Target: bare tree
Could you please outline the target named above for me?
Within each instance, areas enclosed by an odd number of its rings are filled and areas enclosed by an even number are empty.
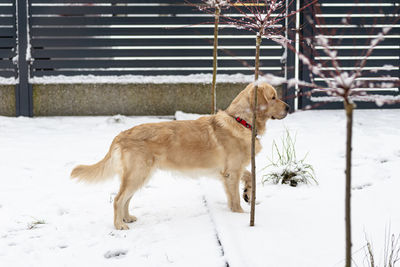
[[[213,73],[212,77],[211,98],[211,114],[215,114],[217,110],[216,93],[216,86],[217,82],[216,82],[218,63],[218,37],[220,18],[222,9],[229,8],[231,4],[229,0],[202,0],[201,2],[196,4],[187,1],[188,4],[196,7],[200,10],[204,12],[209,14],[213,14],[214,18],[214,28],[213,51]]]
[[[377,69],[367,70],[366,66],[374,51],[378,44],[384,40],[386,35],[391,31],[393,25],[397,22],[398,18],[394,16],[390,24],[381,29],[376,35],[367,45],[363,52],[361,57],[352,70],[347,72],[338,56],[338,53],[328,36],[338,35],[338,31],[330,32],[321,32],[323,22],[317,14],[322,14],[318,6],[314,6],[314,16],[308,18],[308,24],[313,25],[313,32],[319,32],[314,36],[301,36],[300,45],[303,51],[312,51],[309,55],[295,49],[295,47],[289,43],[287,44],[289,48],[297,54],[304,65],[309,71],[309,81],[301,81],[294,79],[287,81],[284,79],[268,75],[267,79],[272,83],[288,83],[289,87],[297,85],[304,88],[311,89],[304,94],[311,97],[314,92],[323,92],[328,96],[322,97],[324,101],[342,101],[344,106],[346,117],[346,153],[345,176],[346,180],[345,199],[345,211],[346,267],[351,267],[351,248],[352,244],[351,233],[351,178],[352,156],[353,112],[356,106],[355,101],[375,102],[378,106],[400,102],[400,96],[387,96],[370,94],[368,88],[394,88],[400,85],[398,78],[388,77],[383,76],[379,79],[372,81],[364,78],[368,73],[375,72]],[[324,63],[316,62],[315,57],[320,56],[315,46],[320,47],[326,59]],[[347,18],[342,21],[346,26],[351,24],[350,18]],[[382,66],[381,70],[396,68],[393,66]],[[393,9],[393,15],[397,12]],[[378,27],[372,27],[375,31]]]
[[[258,0],[240,1],[231,4],[232,10],[239,14],[239,16],[227,15],[221,16],[221,20],[229,24],[233,25],[237,28],[247,30],[256,34],[256,48],[254,74],[254,88],[252,118],[252,132],[251,155],[251,171],[252,175],[251,194],[251,203],[250,226],[254,226],[255,216],[256,184],[255,144],[257,132],[256,123],[256,116],[258,109],[257,101],[258,81],[259,83],[260,49],[263,38],[270,39],[284,46],[286,46],[289,41],[282,33],[284,31],[284,27],[282,27],[281,22],[287,18],[294,15],[303,9],[317,2],[317,0],[312,1],[300,9],[289,13],[288,7],[296,2],[293,0]]]

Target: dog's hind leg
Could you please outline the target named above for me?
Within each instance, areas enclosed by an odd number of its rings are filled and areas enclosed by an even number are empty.
[[[141,188],[148,179],[152,168],[153,162],[152,160],[147,160],[143,159],[143,155],[137,155],[134,157],[139,159],[128,159],[129,164],[130,168],[129,169],[125,169],[123,174],[119,193],[117,195],[114,200],[114,225],[117,230],[126,230],[130,228],[124,223],[126,222],[129,223],[135,221],[136,217],[129,215],[129,203],[133,195],[137,190]]]
[[[121,184],[119,193],[117,195],[114,200],[114,225],[117,230],[126,230],[130,228],[124,223],[125,211],[125,206],[127,202],[132,196],[135,190],[135,188],[127,182],[125,181],[127,180],[124,175],[122,178],[123,179]]]
[[[124,214],[123,221],[126,223],[131,223],[137,220],[138,219],[134,216],[129,214],[129,204],[132,198],[131,196],[126,202],[124,206]]]

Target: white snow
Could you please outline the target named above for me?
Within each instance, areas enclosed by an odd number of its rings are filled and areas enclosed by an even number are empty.
[[[13,77],[8,78],[2,77],[0,77],[0,85],[13,85],[17,84],[19,80]]]
[[[37,84],[69,84],[82,83],[86,84],[99,83],[127,84],[136,83],[150,83],[154,84],[175,83],[212,83],[212,74],[191,74],[189,75],[157,75],[153,76],[133,75],[105,76],[86,75],[66,76],[62,75],[38,77],[30,78],[30,83]],[[254,75],[234,74],[230,75],[226,74],[217,74],[217,82],[222,83],[248,83],[254,81]]]
[[[138,221],[130,225],[129,231],[116,231],[113,227],[113,199],[119,187],[118,179],[98,185],[79,184],[69,179],[69,174],[74,165],[95,163],[103,157],[114,136],[123,130],[142,123],[165,121],[167,118],[143,117],[78,117],[18,118],[0,117],[0,266],[226,266],[226,261],[231,267],[284,266],[308,267],[343,266],[344,252],[344,193],[345,117],[344,110],[297,112],[280,121],[275,120],[267,122],[267,133],[261,140],[264,148],[257,158],[257,167],[259,171],[266,165],[271,154],[273,140],[279,141],[286,128],[297,135],[296,149],[299,156],[308,153],[307,162],[313,165],[319,186],[301,186],[294,188],[284,185],[261,184],[262,172],[258,174],[256,226],[249,228],[249,207],[243,202],[244,214],[233,213],[228,210],[222,186],[216,179],[183,179],[166,172],[157,172],[149,184],[134,196],[131,213],[138,217]],[[354,260],[363,267],[365,232],[373,243],[377,259],[381,259],[385,230],[390,224],[392,233],[400,233],[400,215],[398,211],[400,180],[400,110],[356,110],[354,118],[353,181],[353,244]],[[199,116],[195,114],[176,113],[177,119],[192,119]],[[35,225],[39,220],[45,223]],[[217,235],[223,247],[218,244]]]

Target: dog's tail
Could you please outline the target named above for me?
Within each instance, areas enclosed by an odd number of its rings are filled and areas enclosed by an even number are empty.
[[[120,159],[121,159],[119,146],[113,143],[110,148],[108,152],[102,160],[95,164],[91,165],[80,165],[74,168],[71,173],[71,179],[75,178],[81,181],[91,183],[95,183],[103,181],[113,177],[114,175],[118,173],[118,169],[117,169],[120,165]]]

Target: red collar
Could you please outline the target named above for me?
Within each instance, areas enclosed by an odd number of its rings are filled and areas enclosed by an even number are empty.
[[[239,117],[235,117],[235,120],[241,124],[245,127],[251,130],[252,130],[252,126],[243,119]]]

